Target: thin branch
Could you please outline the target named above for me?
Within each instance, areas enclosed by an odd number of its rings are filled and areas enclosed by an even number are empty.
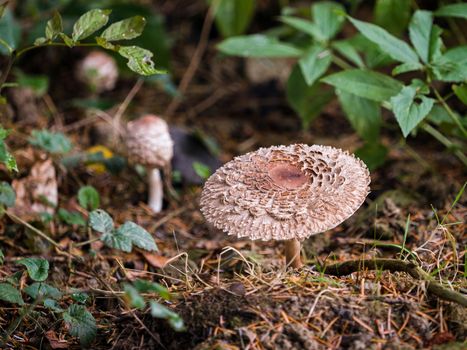
[[[336,264],[322,267],[325,274],[337,276],[342,276],[351,274],[355,272],[366,270],[387,270],[393,272],[406,272],[415,279],[425,281],[427,286],[427,291],[445,300],[457,303],[467,308],[467,297],[460,293],[447,288],[437,282],[427,273],[414,263],[395,259],[365,259],[363,260],[351,260]]]

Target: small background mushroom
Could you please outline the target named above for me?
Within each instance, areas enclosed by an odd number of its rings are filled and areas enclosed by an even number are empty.
[[[207,181],[201,196],[201,210],[206,219],[216,227],[231,235],[258,240],[285,240],[287,264],[297,267],[302,266],[299,257],[300,241],[312,235],[334,228],[353,214],[363,203],[369,191],[370,178],[368,169],[363,162],[347,152],[328,146],[296,144],[288,146],[277,146],[265,148],[240,156],[229,162],[215,172]]]

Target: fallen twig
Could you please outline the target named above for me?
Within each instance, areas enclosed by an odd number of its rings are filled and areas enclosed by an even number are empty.
[[[352,273],[364,270],[388,270],[392,272],[406,272],[415,279],[425,281],[427,284],[427,291],[439,297],[439,298],[457,303],[467,308],[467,297],[460,293],[449,289],[437,282],[427,273],[414,263],[395,259],[365,259],[363,260],[352,260],[323,267],[324,273],[329,275],[340,276],[348,275]]]

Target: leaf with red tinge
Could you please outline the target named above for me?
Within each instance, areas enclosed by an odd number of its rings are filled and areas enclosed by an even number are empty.
[[[50,330],[45,333],[46,338],[49,342],[51,348],[54,349],[68,349],[69,345],[67,341],[63,339],[59,339],[56,334],[54,330]]]

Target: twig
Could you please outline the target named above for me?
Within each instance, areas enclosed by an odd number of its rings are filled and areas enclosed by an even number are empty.
[[[433,280],[431,276],[414,263],[393,259],[365,259],[363,260],[351,260],[323,267],[324,273],[336,276],[341,276],[348,275],[354,272],[361,271],[366,269],[371,270],[388,270],[392,272],[405,272],[412,276],[415,279],[425,281],[427,284],[427,291],[439,297],[439,298],[457,303],[467,308],[467,297],[458,292],[446,288],[439,283]]]
[[[128,106],[138,92],[142,86],[144,82],[143,79],[139,78],[128,94],[125,98],[124,100],[119,106],[114,116],[113,123],[113,128],[118,131],[118,134],[122,133],[121,132],[120,124],[123,114],[128,107]]]

